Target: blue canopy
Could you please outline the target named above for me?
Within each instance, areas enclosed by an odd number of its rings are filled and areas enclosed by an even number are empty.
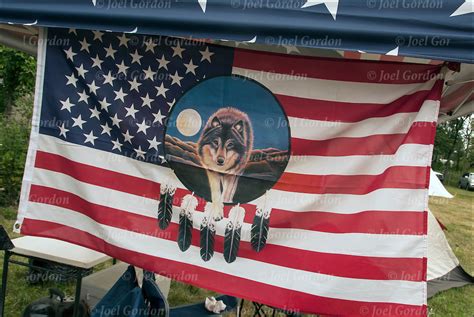
[[[108,30],[147,34],[157,34],[198,38],[218,39],[254,42],[264,44],[310,47],[416,57],[440,60],[473,63],[474,54],[473,25],[473,0],[305,0],[99,0],[0,0],[0,23],[21,24],[56,27]]]

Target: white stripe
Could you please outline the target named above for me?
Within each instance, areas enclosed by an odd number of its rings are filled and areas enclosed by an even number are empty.
[[[192,246],[185,252],[179,251],[175,242],[141,234],[135,233],[104,225],[100,225],[80,213],[72,212],[66,209],[39,204],[33,204],[29,215],[31,219],[50,221],[87,232],[113,245],[140,253],[184,263],[266,284],[319,296],[342,299],[371,302],[391,302],[410,305],[423,305],[424,301],[422,294],[424,282],[401,281],[395,280],[373,280],[346,278],[304,271],[294,269],[252,260],[240,257],[233,263],[229,264],[224,261],[222,254],[216,253],[210,261],[206,262],[201,260],[198,247]]]
[[[379,257],[396,257],[419,258],[423,255],[419,246],[423,236],[415,235],[394,235],[351,233],[339,234],[297,229],[270,228],[268,243],[283,246],[312,251],[320,252]],[[55,188],[72,193],[92,203],[150,217],[155,221],[158,208],[158,201],[151,199],[81,182],[67,175],[40,169],[37,169],[33,184]],[[250,241],[251,224],[245,223],[242,228],[242,241]],[[226,221],[218,221],[217,226],[219,235],[224,236]],[[200,228],[202,213],[196,213],[194,225],[196,229]],[[178,215],[179,211],[176,207],[174,222],[179,223]],[[60,197],[53,197],[57,199],[65,199]],[[53,203],[45,200],[44,203]]]
[[[365,137],[374,135],[389,134],[406,134],[412,126],[418,122],[422,122],[427,124],[432,123],[434,127],[437,117],[436,117],[439,105],[439,101],[426,100],[423,104],[419,112],[403,113],[394,114],[390,116],[377,118],[371,118],[356,122],[351,123],[343,122],[336,122],[315,120],[289,117],[289,121],[292,137],[311,140],[325,140],[343,137]]]
[[[21,188],[21,192],[17,217],[16,226],[17,224],[21,227],[22,220],[27,213],[27,206],[31,182],[33,176],[36,153],[38,145],[40,120],[43,95],[44,76],[47,44],[47,28],[41,27],[39,29],[39,39],[37,59],[37,65],[34,104],[32,119],[32,124],[27,155]],[[14,231],[18,233],[20,232],[15,226]]]
[[[436,79],[431,80],[424,83],[400,84],[366,83],[350,82],[301,77],[287,74],[273,73],[258,71],[235,67],[233,67],[233,74],[240,75],[251,78],[259,82],[268,88],[272,93],[303,98],[340,102],[355,103],[364,103],[387,104],[392,102],[405,95],[409,95],[422,90],[430,90],[435,83]]]
[[[268,197],[261,197],[251,202],[253,204],[259,204],[265,199],[272,202],[274,208],[292,211],[328,211],[337,213],[350,214],[362,211],[372,210],[391,211],[425,211],[424,203],[427,195],[427,189],[399,189],[383,188],[364,195],[336,194],[312,194],[282,191],[273,189],[267,192]],[[185,188],[169,168],[141,162],[131,158],[66,142],[50,136],[41,136],[39,147],[45,151],[63,156],[71,160],[105,169],[130,175],[157,182],[174,181],[179,188]]]
[[[392,155],[361,155],[332,157],[328,156],[291,156],[285,172],[301,174],[316,175],[377,175],[382,173],[388,168],[392,166],[402,166],[425,167],[430,164],[433,145],[409,144],[402,144],[398,149],[396,153]]]

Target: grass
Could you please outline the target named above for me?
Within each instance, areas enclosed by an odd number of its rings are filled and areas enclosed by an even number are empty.
[[[473,205],[474,193],[448,186],[448,190],[456,197],[452,200],[435,198],[430,198],[430,208],[435,215],[448,229],[445,233],[452,248],[465,270],[472,275],[474,274],[474,249],[473,236],[474,214]],[[46,283],[35,285],[28,284],[25,278],[28,269],[15,265],[10,265],[9,278],[6,306],[5,317],[20,317],[24,308],[33,300],[47,295],[48,289],[59,285],[51,283]],[[428,301],[429,316],[456,317],[474,317],[474,286],[471,285],[443,292],[435,296]],[[202,301],[207,296],[213,295],[213,292],[201,289],[188,285],[173,281],[168,299],[173,306]],[[4,226],[10,234],[16,215],[16,208],[0,208],[0,224]],[[58,286],[68,295],[74,295],[74,283],[65,283]],[[247,301],[244,307],[244,316],[252,316],[251,304]],[[3,255],[0,260],[0,274],[2,269]],[[107,263],[96,269],[102,269],[111,263]],[[12,239],[19,235],[11,234]]]
[[[474,192],[471,192],[448,186],[448,191],[456,197],[449,199],[431,198],[429,205],[432,212],[447,228],[445,234],[453,251],[466,271],[474,276],[474,210],[473,206],[474,200]],[[474,286],[470,285],[461,288],[451,289],[440,293],[431,298],[428,302],[429,311],[431,316],[462,317],[470,317],[474,316]]]

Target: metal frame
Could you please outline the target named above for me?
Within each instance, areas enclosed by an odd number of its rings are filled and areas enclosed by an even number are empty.
[[[11,251],[5,250],[2,277],[2,284],[0,296],[0,317],[4,317],[4,313],[8,276],[9,264],[11,263],[30,268],[46,272],[53,273],[58,273],[53,270],[33,265],[28,262],[24,262],[11,259],[12,256],[17,256],[25,258],[29,260],[34,259],[45,261],[45,259],[38,258],[15,253]],[[76,274],[66,274],[60,273],[66,276],[71,277],[76,279],[76,283],[74,303],[74,310],[73,317],[79,317],[79,309],[81,290],[82,283],[82,279],[86,274],[89,270],[82,268],[68,265],[78,270]],[[62,265],[66,264],[58,263],[58,264]],[[50,262],[57,263],[53,261],[48,261]]]

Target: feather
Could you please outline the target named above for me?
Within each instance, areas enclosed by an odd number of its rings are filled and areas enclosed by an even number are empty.
[[[200,253],[201,257],[204,261],[208,261],[212,258],[214,251],[214,245],[216,228],[215,227],[215,221],[213,216],[218,211],[217,208],[223,208],[222,204],[217,203],[207,202],[204,212],[204,217],[203,217],[200,229]]]
[[[234,206],[230,211],[229,216],[229,221],[226,226],[224,242],[224,257],[227,263],[231,263],[236,260],[239,248],[241,235],[241,229],[243,220],[245,216],[245,209],[239,206]]]
[[[251,244],[253,249],[257,252],[259,252],[265,247],[268,234],[271,209],[269,210],[265,210],[265,207],[257,206],[257,210],[255,215],[253,221],[251,229]]]
[[[160,191],[160,200],[158,208],[158,221],[160,229],[164,230],[168,227],[172,217],[173,206],[173,197],[177,187],[167,184],[162,184]]]
[[[179,222],[178,245],[181,251],[186,251],[190,247],[192,238],[193,220],[193,214],[198,204],[198,200],[194,196],[190,195],[186,195],[182,201],[180,213]]]

